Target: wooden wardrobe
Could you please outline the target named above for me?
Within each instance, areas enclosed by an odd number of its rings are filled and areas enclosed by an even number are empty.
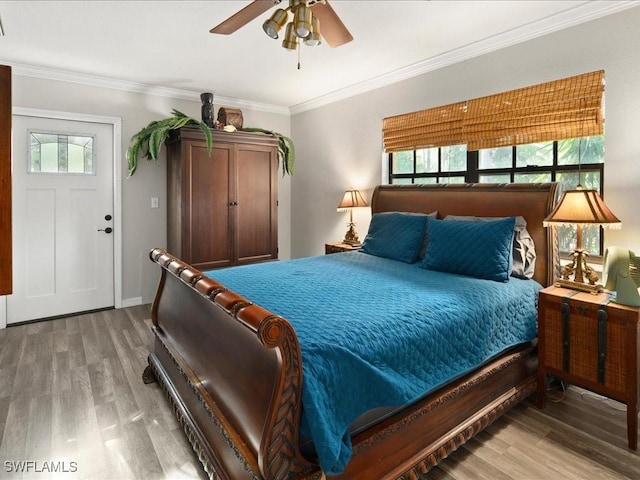
[[[186,127],[175,131],[167,143],[168,251],[200,270],[210,269],[272,260],[276,260],[278,255],[277,228],[277,190],[278,144],[277,139],[269,135],[257,133],[214,131],[212,152],[208,152],[203,133],[197,128]]]

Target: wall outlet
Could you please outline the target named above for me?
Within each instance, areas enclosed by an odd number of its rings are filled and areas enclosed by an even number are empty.
[[[158,197],[151,197],[151,208],[155,208],[155,209],[159,208],[159,206]]]

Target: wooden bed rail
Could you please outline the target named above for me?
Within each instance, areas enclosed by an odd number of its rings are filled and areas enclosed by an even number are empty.
[[[151,311],[156,338],[156,348],[149,358],[150,366],[156,377],[167,374],[174,385],[184,384],[195,393],[200,405],[188,405],[181,414],[190,416],[192,411],[201,411],[215,422],[203,422],[198,419],[181,419],[181,423],[203,463],[213,478],[223,477],[225,471],[232,480],[243,478],[279,479],[312,478],[317,466],[305,460],[298,450],[298,435],[302,382],[301,355],[295,331],[287,321],[238,295],[162,249],[152,249],[150,259],[162,267],[160,283]],[[177,414],[185,395],[177,396],[167,392]],[[172,363],[176,371],[160,371],[168,363]],[[203,430],[200,426],[208,423],[217,427]],[[158,359],[163,354],[169,358]]]

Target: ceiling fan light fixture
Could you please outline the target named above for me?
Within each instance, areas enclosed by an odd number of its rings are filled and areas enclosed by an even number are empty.
[[[282,45],[285,49],[292,50],[296,50],[298,46],[298,38],[294,32],[294,27],[292,21],[287,24],[285,36],[283,40]]]
[[[306,38],[310,33],[312,29],[312,15],[311,8],[303,4],[301,4],[295,7],[294,22],[294,27],[295,35],[300,38]]]
[[[287,7],[275,8],[273,13],[264,23],[260,23],[264,31],[270,38],[277,39],[282,35],[282,27],[289,22],[289,11],[293,18],[294,34],[297,39],[295,48],[297,51],[297,44],[313,46],[326,42],[330,47],[337,47],[352,41],[353,37],[332,7],[329,2],[334,0],[254,0],[210,30],[211,34],[228,35],[233,33],[269,10],[276,5],[288,3]],[[320,34],[319,26],[315,27],[316,21],[312,18],[316,16],[322,25],[322,34]],[[290,50],[294,48],[293,42],[291,38],[287,43]]]
[[[304,40],[304,44],[308,46],[316,46],[321,44],[320,22],[319,22],[318,18],[312,15],[312,21],[311,23],[312,27],[311,31],[308,36]]]
[[[263,23],[263,29],[268,36],[274,39],[278,39],[278,34],[281,29],[285,24],[288,18],[288,14],[286,10],[281,9],[277,9],[268,20]]]

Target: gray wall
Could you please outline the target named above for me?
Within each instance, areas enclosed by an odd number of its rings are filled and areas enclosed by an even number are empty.
[[[640,126],[640,29],[640,7],[632,9],[475,58],[339,102],[292,116],[292,133],[300,159],[292,187],[292,202],[295,206],[292,212],[292,257],[322,254],[324,242],[339,241],[344,235],[349,214],[336,212],[336,207],[344,190],[352,186],[362,188],[368,200],[374,187],[383,180],[382,120],[386,117],[474,98],[601,69],[605,69],[605,201],[623,223],[623,230],[606,232],[605,245],[618,245],[640,251],[640,219],[637,214],[637,207],[640,203],[640,143],[637,131]],[[370,209],[354,209],[354,217],[361,240],[366,233],[370,216]]]
[[[159,271],[148,259],[148,251],[154,247],[166,247],[166,173],[164,148],[158,164],[141,160],[136,173],[130,178],[125,178],[127,173],[125,152],[133,135],[151,121],[169,116],[173,107],[196,118],[200,117],[200,102],[198,97],[193,101],[148,94],[134,93],[120,90],[17,75],[13,74],[13,107],[19,107],[116,117],[122,119],[122,294],[123,304],[151,303],[156,288]],[[290,258],[290,190],[291,178],[279,176],[279,236],[280,258]],[[242,107],[244,125],[270,129],[290,136],[290,116],[249,110]],[[150,209],[150,197],[159,197],[159,209]],[[226,106],[217,104],[214,98],[215,107]]]

